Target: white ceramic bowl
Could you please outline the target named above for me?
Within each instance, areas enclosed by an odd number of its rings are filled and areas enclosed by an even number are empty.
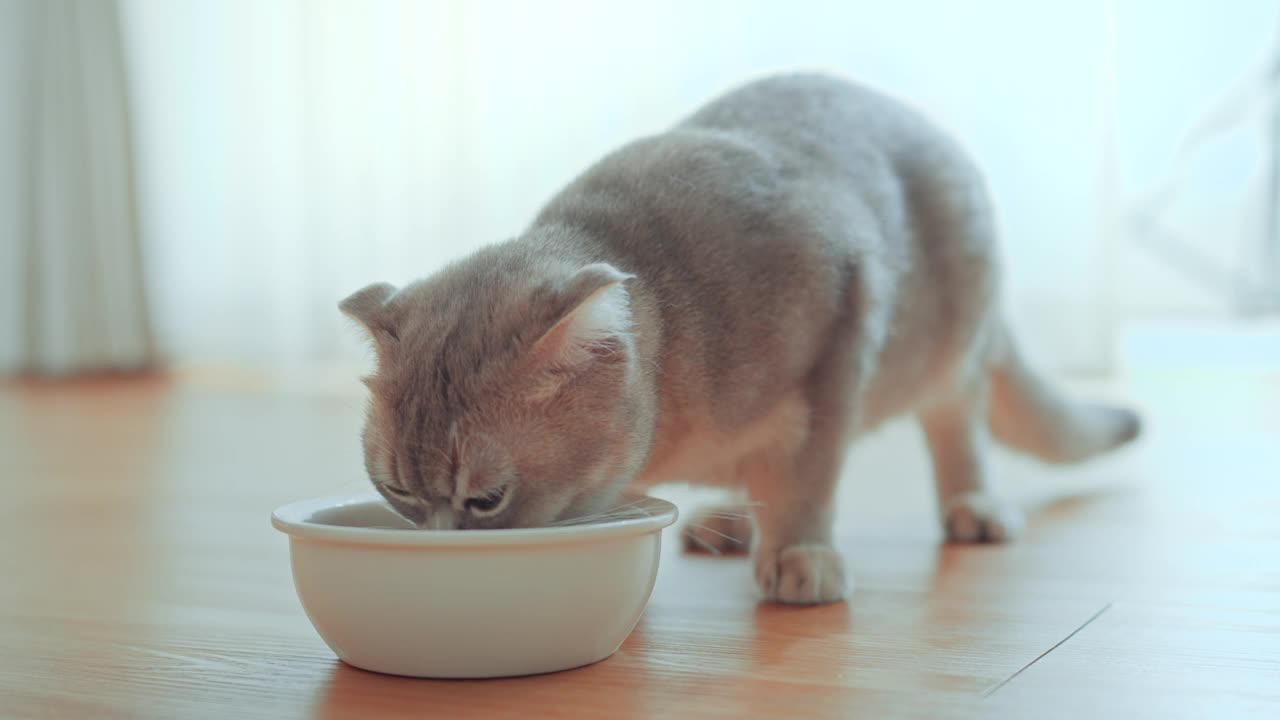
[[[441,678],[483,678],[552,672],[594,663],[612,655],[635,627],[652,591],[658,567],[662,529],[674,523],[678,512],[671,503],[655,498],[632,498],[627,519],[576,526],[530,529],[443,531],[415,530],[375,495],[302,501],[279,508],[272,516],[273,526],[289,535],[293,575],[298,597],[317,632],[342,661],[364,669],[398,675]]]

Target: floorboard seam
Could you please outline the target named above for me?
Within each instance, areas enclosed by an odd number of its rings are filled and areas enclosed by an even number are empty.
[[[1113,603],[1109,602],[1070,633],[999,683],[984,692],[982,698],[987,699],[1000,690],[1029,668],[1061,646],[1090,624],[1100,617],[1111,608]]]

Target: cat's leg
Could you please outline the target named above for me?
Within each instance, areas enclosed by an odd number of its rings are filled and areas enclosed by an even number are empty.
[[[989,390],[988,377],[980,372],[977,377],[966,378],[955,392],[920,412],[919,416],[932,459],[940,518],[948,540],[955,542],[1002,542],[1010,539],[1022,529],[1023,519],[1020,511],[997,497],[991,486],[987,465],[990,441],[986,419]]]
[[[845,448],[845,419],[843,413],[827,413],[828,408],[810,408],[806,415],[803,435],[799,442],[781,442],[744,462],[741,471],[752,501],[757,533],[754,550],[754,570],[758,586],[767,600],[793,604],[815,604],[835,602],[846,597],[850,589],[842,558],[833,546],[834,498],[839,471]]]
[[[703,552],[717,555],[726,554],[746,554],[750,549],[754,533],[750,505],[744,501],[702,507],[694,512],[692,518],[685,522],[681,530],[681,538],[686,552]]]

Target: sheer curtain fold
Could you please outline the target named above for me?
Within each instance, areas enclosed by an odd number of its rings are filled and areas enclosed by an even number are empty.
[[[154,351],[144,285],[134,191],[131,126],[116,3],[61,0],[26,2],[8,0],[0,4],[8,57],[0,86],[5,111],[3,197],[11,206],[1,213],[5,252],[3,278],[6,311],[0,318],[0,371],[47,374],[136,369],[153,363]]]

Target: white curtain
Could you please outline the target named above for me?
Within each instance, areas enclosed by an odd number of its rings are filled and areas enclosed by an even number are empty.
[[[1231,12],[1212,7],[1184,8],[1159,40],[1170,50],[1153,52],[1154,39],[1147,40],[1144,54],[1131,47],[1120,57],[1118,130],[1128,162],[1117,171],[1115,193],[1128,200],[1118,228],[1126,252],[1117,258],[1117,276],[1125,279],[1117,294],[1130,312],[1214,316],[1255,317],[1280,312],[1280,32],[1280,7],[1261,3],[1226,6]],[[1152,71],[1153,56],[1172,55],[1173,46],[1179,48],[1185,70],[1175,77]],[[1229,32],[1214,29],[1221,42],[1197,42],[1205,27],[1226,24]]]
[[[149,365],[154,358],[145,299],[135,207],[130,127],[117,8],[114,2],[0,0],[0,309],[0,373],[20,372],[46,374],[133,369]]]
[[[1177,49],[1163,46],[1175,30],[1195,29],[1203,54],[1239,58],[1240,34],[1271,8],[1269,2],[1165,4],[1106,0],[1046,4],[999,0],[966,3],[696,2],[611,3],[586,0],[391,2],[125,0],[148,256],[161,338],[177,357],[193,361],[294,368],[347,366],[363,361],[360,337],[334,309],[340,297],[370,281],[406,282],[480,246],[516,234],[549,195],[592,160],[625,140],[663,128],[718,91],[762,73],[801,67],[834,70],[892,90],[929,110],[968,145],[986,170],[1000,211],[1013,317],[1034,353],[1061,369],[1097,369],[1105,365],[1115,302],[1116,174],[1152,162],[1115,145],[1118,81],[1159,79],[1176,85]],[[1155,47],[1167,67],[1119,76],[1117,58],[1141,55]],[[1166,129],[1183,121],[1156,108],[1142,116]]]

